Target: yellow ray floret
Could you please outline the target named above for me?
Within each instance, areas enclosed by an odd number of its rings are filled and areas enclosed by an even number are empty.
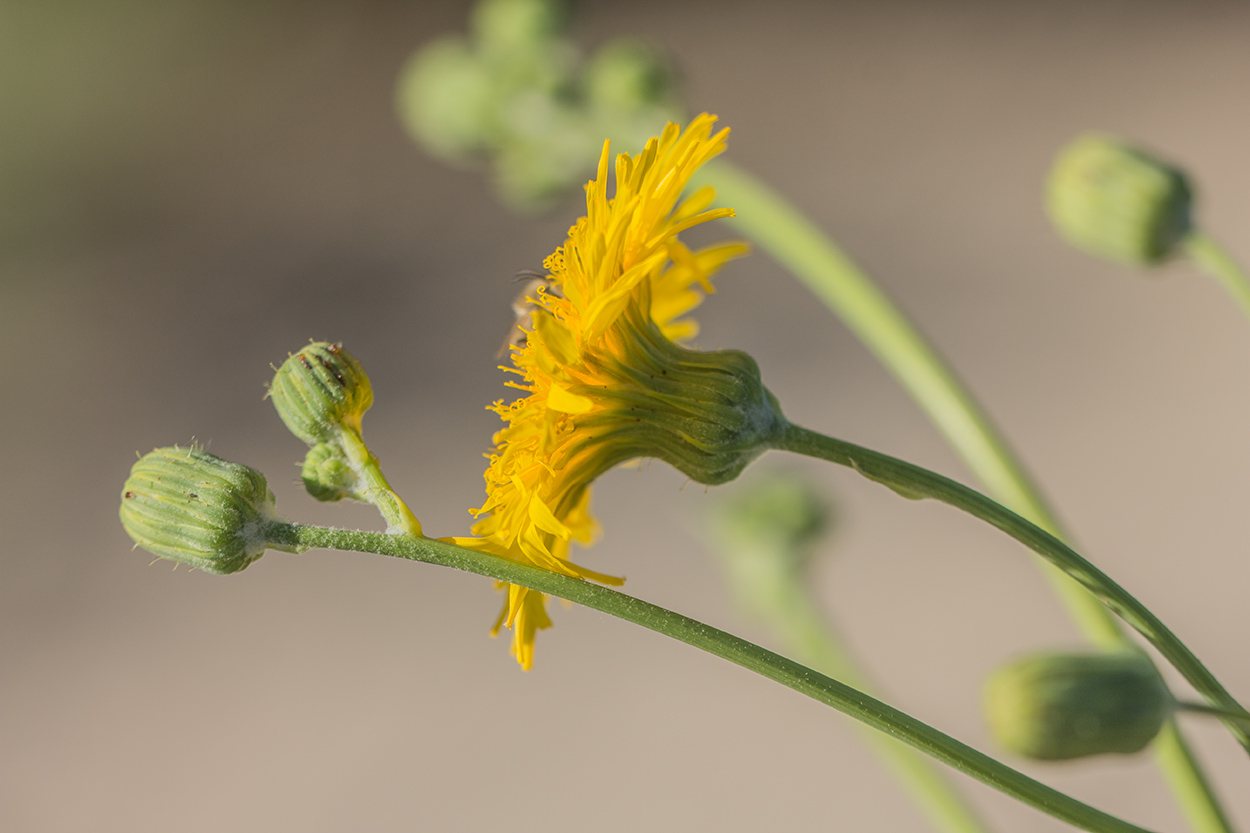
[[[577,566],[567,558],[571,540],[589,545],[598,529],[589,509],[591,481],[609,468],[641,455],[638,444],[617,440],[626,426],[618,404],[608,395],[637,355],[658,339],[686,340],[698,332],[694,321],[681,318],[713,290],[709,279],[727,260],[746,254],[747,245],[730,241],[694,253],[678,240],[679,232],[709,220],[733,215],[731,209],[712,209],[713,190],[705,187],[679,202],[690,177],[701,165],[724,150],[728,129],[712,133],[715,117],[704,113],[683,132],[671,123],[637,155],[621,154],[615,160],[615,194],[608,197],[609,145],[604,145],[596,177],[586,185],[586,214],[570,228],[567,241],[545,261],[551,290],[538,286],[530,300],[535,309],[523,346],[513,347],[512,362],[523,381],[508,383],[526,394],[512,403],[491,405],[507,425],[496,434],[485,475],[487,500],[475,513],[474,536],[453,541],[567,575],[617,585],[624,581]],[[535,632],[550,626],[543,594],[506,584],[507,599],[492,634],[505,625],[513,630],[513,649],[522,667],[531,667]]]

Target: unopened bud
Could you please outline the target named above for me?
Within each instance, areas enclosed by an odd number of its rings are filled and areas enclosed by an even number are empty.
[[[1072,655],[1062,654],[1032,656],[1012,663],[993,673],[986,686],[986,712],[990,730],[1003,746],[1026,757],[1045,760],[1064,760],[1105,753],[1133,753],[1141,750],[1156,737],[1173,709],[1172,697],[1156,668],[1144,654],[1128,653]]]
[[[631,38],[621,38],[603,45],[596,51],[587,64],[584,76],[585,94],[592,106],[617,113],[631,113],[652,104],[665,101],[671,96],[673,85],[673,70],[662,54],[644,42]]]
[[[120,517],[125,530],[138,545],[153,554],[215,574],[229,574],[243,569],[270,548],[290,550],[285,546],[273,544],[267,537],[267,526],[281,521],[274,508],[274,499],[264,476],[258,471],[193,448],[166,447],[151,451],[135,463],[123,488]]]
[[[1068,242],[1084,251],[1129,265],[1152,265],[1170,256],[1191,230],[1191,190],[1184,173],[1139,149],[1111,137],[1092,135],[1077,139],[1058,154],[1047,184],[1047,210],[1052,221]]]
[[[326,443],[320,443],[309,450],[302,465],[301,478],[309,494],[317,500],[325,502],[335,502],[354,495],[357,487],[358,477],[344,458],[343,452],[338,446]]]
[[[288,358],[276,372],[268,394],[283,421],[292,433],[311,446],[335,439],[341,426],[359,432],[362,417],[373,403],[371,384],[360,363],[338,344],[315,342]]]
[[[460,38],[446,38],[423,47],[410,59],[401,72],[396,92],[397,112],[407,130],[431,152],[445,159],[462,160],[487,151],[497,141],[499,104],[495,81],[489,68]]]
[[[565,28],[568,18],[567,2],[560,0],[480,0],[473,12],[472,27],[479,48],[485,53],[505,53],[530,50],[544,47]]]

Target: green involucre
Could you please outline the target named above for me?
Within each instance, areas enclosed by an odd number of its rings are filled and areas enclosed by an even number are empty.
[[[155,555],[215,574],[239,572],[263,554],[268,545],[264,527],[279,520],[265,477],[260,472],[193,448],[166,447],[153,450],[135,463],[123,488],[120,518],[128,534],[140,546]]]
[[[1151,265],[1171,256],[1191,230],[1191,189],[1184,174],[1145,152],[1115,138],[1091,134],[1078,139],[1066,147],[1056,159],[1047,184],[1047,210],[1054,225],[1071,244],[1089,253],[1130,265]]]
[[[1106,753],[1130,754],[1140,751],[1157,736],[1172,711],[1173,699],[1153,663],[1143,654],[1136,652],[1093,654],[1043,654],[1024,658],[998,669],[987,681],[985,706],[988,724],[996,739],[1009,750],[1036,760],[1064,760]]]
[[[269,396],[283,421],[292,433],[310,446],[336,439],[340,428],[345,427],[359,432],[362,416],[372,406],[373,396],[369,379],[360,363],[339,345],[325,342],[314,342],[289,357],[277,371],[270,385]]]

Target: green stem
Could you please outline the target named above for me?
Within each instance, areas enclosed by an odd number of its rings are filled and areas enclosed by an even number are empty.
[[[1237,722],[1241,725],[1250,727],[1250,716],[1240,714],[1221,708],[1213,707],[1207,704],[1179,701],[1175,703],[1175,708],[1180,711],[1211,716],[1224,720]]]
[[[1219,281],[1238,304],[1246,316],[1250,318],[1250,278],[1221,246],[1204,232],[1192,231],[1184,241],[1184,247],[1188,255],[1205,271]]]
[[[749,570],[735,569],[731,560],[727,565],[736,593],[751,610],[777,633],[784,649],[802,663],[866,694],[873,695],[872,688],[859,664],[845,647],[836,630],[820,610],[801,574],[785,570],[788,574],[763,577]],[[869,730],[861,724],[863,738],[880,760],[886,765],[912,797],[923,814],[940,830],[950,833],[985,833],[990,829],[948,780],[926,759],[915,751],[887,735]],[[770,564],[787,564],[792,560],[782,553],[767,559]]]
[[[946,477],[894,458],[793,425],[787,425],[772,442],[772,447],[822,459],[852,468],[864,476],[912,498],[929,497],[958,508],[1002,530],[1072,577],[1154,646],[1211,705],[1243,718],[1250,716],[1187,647],[1148,609],[1111,579],[1057,538],[987,497]],[[1225,720],[1225,725],[1243,746],[1250,752],[1250,732],[1237,721]]]
[[[1077,827],[1095,833],[1144,833],[1144,829],[1095,809],[1026,776],[919,721],[848,686],[758,646],[693,619],[602,586],[485,553],[426,538],[280,523],[271,524],[266,533],[276,545],[304,549],[316,547],[375,553],[459,569],[547,593],[648,628],[746,668],[834,708],[917,749],[1014,798]]]
[[[901,311],[825,233],[768,186],[725,161],[717,159],[698,172],[695,184],[715,186],[718,204],[736,207],[737,215],[733,222],[835,312],[898,380],[933,421],[971,472],[999,502],[1061,539],[1067,537],[1020,464],[974,399]],[[1232,829],[1214,793],[1176,724],[1170,724],[1154,745],[1156,758],[1193,829],[1202,833],[1231,833]],[[1088,591],[1045,562],[1041,570],[1075,622],[1090,641],[1105,649],[1138,649],[1110,613]]]
[[[381,470],[379,461],[369,450],[358,433],[350,427],[340,427],[338,439],[352,469],[364,485],[364,489],[355,495],[356,499],[373,504],[388,522],[388,528],[418,537],[423,534],[421,525],[404,501],[393,491]]]

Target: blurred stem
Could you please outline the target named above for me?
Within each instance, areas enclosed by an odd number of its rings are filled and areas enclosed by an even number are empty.
[[[1246,316],[1250,319],[1250,279],[1223,247],[1205,233],[1194,231],[1184,240],[1184,246],[1187,253],[1201,268],[1216,279],[1236,301]]]
[[[1180,701],[1175,703],[1176,710],[1215,717],[1222,719],[1234,721],[1244,726],[1250,727],[1250,716],[1234,713],[1226,709],[1213,707],[1204,703],[1196,703]]]
[[[751,670],[834,708],[929,755],[1041,811],[1092,833],[1148,833],[1139,827],[1098,810],[1034,780],[915,719],[848,686],[779,655],[693,619],[601,586],[512,560],[431,539],[274,522],[266,528],[269,539],[276,545],[301,549],[322,548],[375,553],[459,569],[546,593],[617,617],[665,635]]]
[[[911,498],[933,498],[960,509],[998,528],[1062,570],[1096,596],[1113,612],[1138,632],[1166,658],[1210,705],[1237,717],[1224,719],[1225,727],[1250,752],[1250,732],[1240,722],[1250,716],[1188,648],[1148,609],[1109,577],[1057,538],[982,494],[945,477],[901,460],[794,425],[788,425],[772,442],[772,447],[821,459],[851,468],[866,477]]]
[[[750,594],[754,601],[748,603],[757,616],[776,632],[787,652],[808,666],[867,694],[873,693],[865,675],[811,595],[803,575],[795,573],[772,584],[773,590],[765,600],[742,581],[736,581],[743,596]],[[977,815],[967,802],[939,771],[913,750],[884,734],[865,730],[861,734],[879,758],[902,784],[924,814],[937,828],[948,833],[983,833],[990,829]]]
[[[873,281],[826,234],[771,188],[728,162],[718,159],[704,166],[694,177],[694,184],[716,187],[718,204],[733,206],[738,214],[732,222],[827,305],[900,382],[938,428],[968,468],[996,500],[1057,537],[1067,537],[1018,460],[971,395],[916,328]],[[1232,828],[1179,729],[1172,723],[1154,744],[1156,759],[1193,829],[1199,833],[1231,833]],[[1050,564],[1042,564],[1043,573],[1086,638],[1105,650],[1139,649],[1095,597]]]

